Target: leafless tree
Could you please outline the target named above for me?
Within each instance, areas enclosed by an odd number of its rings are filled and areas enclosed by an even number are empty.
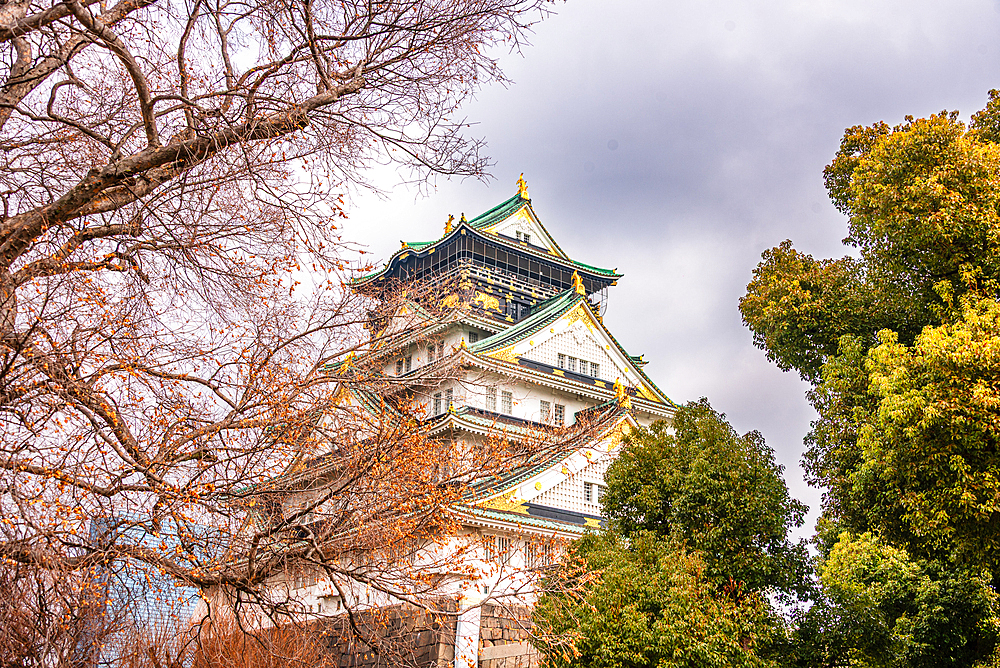
[[[345,193],[362,183],[372,163],[391,161],[413,168],[418,179],[433,174],[482,175],[481,143],[464,135],[457,106],[483,83],[504,80],[494,57],[499,49],[517,48],[530,24],[545,14],[544,0],[121,0],[116,2],[11,0],[0,10],[0,195],[0,559],[47,573],[84,572],[115,561],[135,564],[197,589],[224,586],[258,597],[270,577],[297,557],[336,562],[302,540],[300,517],[273,512],[275,492],[267,483],[333,443],[343,505],[353,513],[352,539],[384,544],[388,535],[419,538],[417,516],[426,527],[455,494],[431,474],[439,463],[404,405],[384,405],[364,413],[344,407],[345,386],[379,396],[383,382],[374,366],[329,363],[342,352],[371,345],[363,328],[370,305],[345,288],[354,255],[336,233]]]

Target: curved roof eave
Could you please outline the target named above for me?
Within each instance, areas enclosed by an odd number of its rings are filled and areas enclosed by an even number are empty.
[[[486,356],[490,352],[503,348],[515,342],[527,338],[581,303],[590,313],[592,320],[597,324],[619,351],[632,369],[659,397],[665,405],[672,407],[677,406],[646,374],[594,313],[587,299],[569,290],[550,299],[549,303],[535,313],[507,329],[472,345],[469,354]]]
[[[592,279],[616,281],[624,276],[615,270],[596,267],[555,255],[543,250],[538,250],[502,236],[486,233],[470,224],[469,221],[462,221],[451,232],[432,242],[415,242],[413,246],[407,245],[397,250],[386,262],[382,269],[351,280],[352,287],[361,287],[386,274],[396,261],[411,253],[418,257],[425,256],[450,241],[456,236],[465,233],[472,233],[483,241],[497,243],[511,250],[526,252],[540,260],[548,261],[566,268],[590,274]]]

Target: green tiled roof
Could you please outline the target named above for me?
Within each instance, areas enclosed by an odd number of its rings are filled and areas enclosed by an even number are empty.
[[[503,347],[520,340],[553,322],[585,297],[570,289],[551,298],[536,307],[535,312],[511,327],[472,345],[469,349],[475,353],[486,353]]]
[[[507,200],[470,220],[465,222],[474,229],[481,230],[505,219],[511,216],[524,206],[530,205],[530,200],[524,198],[517,194]],[[406,241],[404,247],[396,251],[383,268],[356,278],[350,281],[355,284],[362,283],[385,272],[391,264],[392,260],[398,255],[408,250],[418,252],[438,243],[450,236],[446,234],[435,240],[431,241]],[[570,259],[552,238],[558,253],[554,258],[588,272],[606,276],[619,276],[615,270],[598,267]]]
[[[514,196],[468,221],[470,225],[478,229],[489,226],[497,222],[504,220],[518,211],[528,200],[522,198],[520,194],[515,194]]]
[[[557,295],[537,306],[534,313],[511,327],[472,345],[470,349],[473,353],[484,354],[515,343],[542,329],[559,318],[585,297],[571,289]],[[624,357],[633,362],[636,371],[641,378],[671,406],[677,406],[643,371],[635,356],[631,356],[604,325],[600,326]]]
[[[556,446],[530,457],[524,464],[513,469],[503,476],[478,481],[469,487],[465,494],[468,500],[482,500],[512,487],[556,465],[568,455],[584,446],[586,441],[594,440],[595,435],[599,436],[603,435],[602,427],[616,423],[627,411],[614,402],[609,402],[586,411],[586,415],[593,416],[593,420],[575,426],[575,432],[573,427],[568,428],[567,439]]]
[[[542,517],[471,506],[461,506],[461,510],[467,512],[472,515],[486,520],[503,521],[544,529],[561,531],[582,534],[586,529],[582,525]]]

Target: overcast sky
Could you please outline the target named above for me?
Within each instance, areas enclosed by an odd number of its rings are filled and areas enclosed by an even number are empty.
[[[788,238],[801,250],[825,257],[843,255],[847,221],[830,205],[821,179],[846,127],[958,109],[965,118],[984,106],[989,88],[1000,87],[1000,16],[996,0],[897,0],[675,1],[569,0],[535,30],[530,47],[501,61],[515,85],[485,89],[464,110],[495,162],[492,183],[444,181],[426,198],[399,187],[388,201],[364,195],[353,200],[344,229],[345,237],[362,243],[381,260],[399,248],[399,241],[438,238],[448,214],[473,216],[514,194],[517,175],[524,171],[535,211],[571,258],[596,266],[617,267],[625,276],[610,292],[605,322],[631,354],[646,354],[648,375],[677,403],[705,396],[741,431],[760,430],[783,464],[791,493],[812,507],[805,534],[811,533],[822,493],[804,484],[799,462],[812,413],[804,398],[805,384],[769,363],[741,322],[737,304],[763,251]]]

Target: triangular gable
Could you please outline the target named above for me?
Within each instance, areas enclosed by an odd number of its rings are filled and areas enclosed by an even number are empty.
[[[553,368],[553,373],[570,378],[571,369],[563,369],[559,362],[559,354],[565,355],[567,367],[572,356],[576,361],[577,371],[584,376],[595,376],[606,382],[609,388],[616,382],[635,388],[639,396],[654,403],[671,404],[670,400],[657,388],[604,326],[600,319],[594,314],[583,295],[568,291],[545,303],[537,312],[517,325],[474,346],[473,352],[504,361],[515,362],[520,358]],[[591,364],[598,364],[599,374],[593,374]],[[587,369],[581,369],[581,362],[587,362]]]
[[[530,244],[536,248],[541,247],[553,255],[568,260],[570,259],[559,246],[541,223],[529,200],[517,195],[502,204],[470,221],[471,225],[481,231],[523,241],[526,234]]]
[[[382,330],[372,333],[376,340],[376,348],[383,352],[387,349],[394,349],[425,337],[435,331],[443,329],[460,318],[462,314],[458,309],[454,309],[445,317],[435,316],[417,302],[410,300],[406,300],[401,302],[387,319],[385,325]]]
[[[572,511],[580,510],[559,502],[560,490],[566,490],[566,485],[582,484],[589,472],[594,476],[601,475],[608,465],[617,457],[623,437],[638,426],[631,414],[625,413],[607,429],[595,436],[589,445],[566,454],[530,477],[498,490],[488,498],[477,504],[485,508],[494,508],[511,512],[528,513],[527,504],[534,503]]]

